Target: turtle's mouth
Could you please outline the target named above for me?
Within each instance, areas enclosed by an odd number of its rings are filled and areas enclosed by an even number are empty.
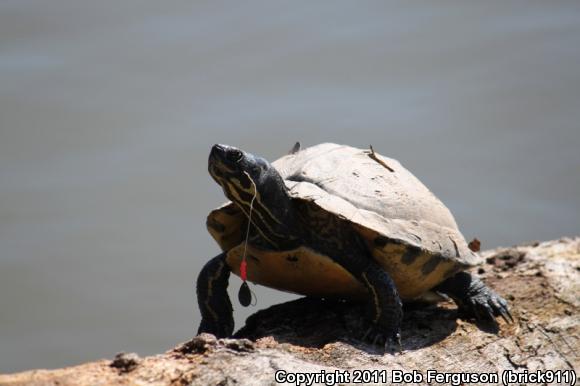
[[[227,145],[217,144],[212,147],[210,152],[209,161],[210,164],[217,164],[230,170],[228,172],[234,172],[239,171],[240,167],[239,165],[244,157],[244,152],[234,147],[229,146]]]
[[[214,145],[213,145],[211,150],[210,153],[210,160],[212,159],[225,160],[226,149],[226,145],[216,144]]]
[[[243,153],[237,149],[226,145],[216,144],[211,149],[208,161],[208,171],[213,177],[222,179],[228,176],[236,175],[240,173],[238,162],[243,158]]]
[[[211,149],[208,162],[210,167],[213,166],[220,166],[227,162],[226,155],[226,150],[223,145],[216,144]]]

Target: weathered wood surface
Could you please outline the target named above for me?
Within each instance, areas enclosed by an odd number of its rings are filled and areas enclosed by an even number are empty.
[[[0,385],[275,385],[274,373],[278,370],[293,372],[312,372],[347,370],[352,375],[355,370],[370,369],[386,370],[389,383],[393,370],[418,371],[426,377],[428,368],[443,372],[480,373],[484,372],[501,374],[505,369],[520,372],[544,370],[578,371],[580,362],[580,238],[558,240],[482,252],[488,263],[475,271],[491,286],[510,301],[515,323],[509,325],[500,320],[499,331],[490,326],[479,325],[459,319],[455,307],[450,303],[406,307],[403,329],[403,352],[398,354],[384,353],[355,339],[349,329],[357,320],[360,310],[358,306],[302,300],[281,304],[253,315],[238,335],[252,339],[236,339],[216,340],[212,335],[202,335],[163,354],[142,358],[132,355],[120,355],[114,360],[104,360],[57,370],[36,370],[0,376]]]

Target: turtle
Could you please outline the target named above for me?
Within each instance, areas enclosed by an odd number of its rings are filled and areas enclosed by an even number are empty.
[[[239,295],[241,304],[247,305],[251,300],[246,281],[297,294],[326,299],[365,301],[366,314],[362,316],[365,339],[385,346],[400,345],[403,301],[413,301],[433,292],[445,295],[455,301],[461,311],[473,318],[498,324],[494,319],[501,316],[506,322],[513,321],[507,301],[466,270],[482,262],[482,257],[470,249],[449,210],[431,191],[397,161],[369,150],[331,143],[325,143],[303,149],[297,145],[290,153],[271,163],[262,158],[228,145],[216,144],[211,149],[208,162],[209,175],[220,185],[229,201],[208,214],[207,229],[223,251],[207,262],[198,275],[196,290],[201,317],[198,333],[211,333],[219,337],[232,336],[234,328],[232,305],[227,292],[230,273],[240,276],[243,282]]]

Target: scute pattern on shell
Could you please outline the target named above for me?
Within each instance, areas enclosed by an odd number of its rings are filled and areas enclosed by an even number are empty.
[[[329,143],[324,143],[278,159],[272,164],[283,176],[292,196],[301,199],[311,201],[325,210],[342,217],[370,232],[365,232],[365,237],[386,237],[421,249],[454,261],[466,267],[478,264],[481,260],[479,256],[470,250],[451,213],[440,200],[413,175],[397,161],[375,153],[393,172],[369,156],[370,151]]]

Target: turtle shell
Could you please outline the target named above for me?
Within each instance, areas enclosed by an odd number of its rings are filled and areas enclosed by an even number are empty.
[[[451,213],[421,182],[397,161],[374,152],[326,142],[285,156],[271,163],[283,177],[292,197],[303,202],[322,215],[346,221],[365,239],[374,258],[394,279],[402,299],[415,299],[456,272],[481,263],[481,257],[470,250]],[[248,246],[248,278],[252,281],[279,289],[308,295],[342,297],[362,296],[366,290],[350,274],[331,259],[305,246],[291,251],[266,251]],[[247,219],[234,203],[229,202],[211,212],[207,220],[208,229],[223,250],[228,252],[228,265],[238,275]]]

